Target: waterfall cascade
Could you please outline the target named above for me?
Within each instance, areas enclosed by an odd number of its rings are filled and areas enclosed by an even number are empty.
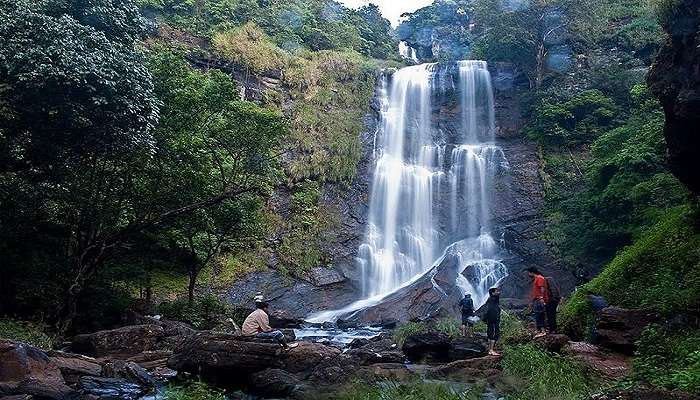
[[[493,194],[492,183],[495,174],[508,167],[503,151],[494,143],[494,100],[490,76],[486,63],[481,61],[462,61],[455,65],[425,64],[402,68],[383,81],[379,91],[383,105],[380,128],[375,139],[375,167],[365,243],[360,246],[357,259],[361,269],[364,299],[339,310],[324,312],[311,316],[310,320],[316,322],[335,319],[347,313],[378,303],[387,295],[405,286],[430,270],[443,258],[447,249],[458,256],[460,273],[455,283],[463,293],[471,293],[477,308],[486,301],[488,288],[498,284],[507,274],[507,269],[498,259],[498,246],[491,234],[490,209]],[[435,101],[451,94],[460,94],[454,100],[459,106],[454,129],[446,129],[437,122],[439,108],[434,107]]]

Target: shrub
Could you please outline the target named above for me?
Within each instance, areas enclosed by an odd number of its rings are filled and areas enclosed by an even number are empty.
[[[220,323],[222,319],[227,318],[231,313],[230,307],[220,299],[213,295],[207,295],[195,298],[194,304],[189,304],[187,299],[179,299],[174,301],[161,303],[158,307],[158,312],[168,319],[185,322],[197,329],[211,329]]]
[[[165,392],[164,399],[167,400],[226,400],[226,397],[223,391],[210,387],[205,383],[201,381],[191,381],[182,385],[176,385],[168,387]]]
[[[53,339],[44,332],[45,328],[44,326],[31,322],[13,320],[9,319],[0,320],[0,338],[13,340],[24,343],[29,344],[42,349],[47,350],[51,349],[53,344]]]
[[[678,389],[693,393],[700,393],[700,334],[697,330],[673,331],[655,325],[647,328],[643,333],[633,364],[635,378],[639,380],[670,389]]]
[[[583,367],[574,361],[565,357],[548,353],[531,345],[520,345],[505,348],[502,363],[503,368],[506,375],[523,383],[517,385],[517,391],[507,398],[514,400],[534,400],[549,399],[572,400],[586,398],[594,388],[594,383],[585,371]]]
[[[213,43],[214,47],[219,54],[229,60],[240,65],[248,67],[252,72],[261,73],[283,69],[287,62],[288,56],[283,50],[276,46],[262,30],[255,23],[248,23],[240,27],[226,32],[216,34],[213,39]]]

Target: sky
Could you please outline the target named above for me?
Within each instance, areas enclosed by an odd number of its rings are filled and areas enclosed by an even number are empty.
[[[340,2],[350,7],[355,8],[371,3],[378,5],[384,17],[391,21],[393,26],[397,26],[400,18],[400,15],[406,12],[412,12],[427,5],[431,4],[434,0],[340,0]]]

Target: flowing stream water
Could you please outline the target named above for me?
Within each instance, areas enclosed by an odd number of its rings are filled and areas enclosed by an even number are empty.
[[[366,236],[358,251],[357,261],[362,272],[363,299],[342,309],[322,312],[308,317],[311,322],[332,321],[345,314],[379,303],[386,296],[416,280],[440,262],[448,249],[459,257],[460,274],[455,284],[465,293],[471,293],[477,308],[487,300],[489,288],[498,284],[507,274],[507,269],[498,259],[499,246],[492,235],[491,210],[494,195],[493,182],[495,174],[509,166],[500,147],[495,144],[494,98],[489,71],[485,62],[468,60],[446,65],[433,63],[406,67],[382,79],[378,92],[382,103],[381,121],[375,140],[375,163]],[[441,123],[440,108],[450,95],[455,97],[452,101],[457,104],[455,115],[448,117],[456,128],[447,130]]]

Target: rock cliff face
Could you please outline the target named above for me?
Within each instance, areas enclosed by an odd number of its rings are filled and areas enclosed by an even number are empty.
[[[521,96],[527,89],[521,88],[511,67],[506,64],[495,64],[491,69],[496,99],[496,131],[497,143],[503,150],[509,165],[507,173],[498,175],[494,187],[493,217],[496,232],[493,236],[501,238],[504,254],[503,262],[509,269],[511,274],[503,283],[503,297],[521,298],[525,296],[531,284],[521,270],[533,266],[539,268],[545,275],[553,276],[561,286],[562,291],[567,293],[574,289],[575,283],[574,274],[560,266],[543,237],[546,226],[544,211],[545,204],[543,183],[541,173],[542,165],[536,144],[528,139],[523,132],[519,105]]]
[[[666,119],[664,133],[668,147],[669,166],[672,172],[695,193],[700,193],[700,169],[698,162],[700,150],[700,4],[697,0],[680,0],[673,5],[671,9],[666,12],[663,27],[669,35],[648,76],[648,83],[654,93],[659,97],[665,112]]]

